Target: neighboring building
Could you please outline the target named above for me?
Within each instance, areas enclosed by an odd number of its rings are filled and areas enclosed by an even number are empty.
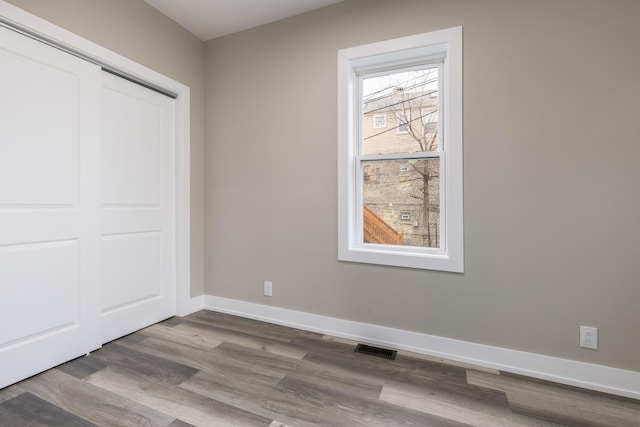
[[[440,198],[439,159],[435,159],[371,161],[364,166],[363,204],[403,237],[401,244],[413,246],[430,247],[440,247]],[[411,91],[395,87],[392,92],[369,100],[363,107],[363,154],[413,153],[439,150],[437,112],[438,106],[437,91]]]

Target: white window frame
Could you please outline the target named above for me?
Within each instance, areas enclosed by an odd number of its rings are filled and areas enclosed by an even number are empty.
[[[339,145],[338,166],[338,260],[345,261],[464,273],[463,196],[463,134],[462,81],[462,26],[339,50],[338,55],[338,141]],[[363,75],[430,64],[441,61],[439,104],[442,111],[442,121],[439,125],[441,150],[438,154],[441,165],[440,185],[441,189],[440,200],[441,248],[431,248],[374,244],[364,243],[362,236],[362,189],[363,185],[361,165],[364,158],[374,160],[374,156],[361,156],[362,114],[362,96],[361,81]],[[429,158],[431,153],[416,153],[415,157],[401,153],[398,158]]]

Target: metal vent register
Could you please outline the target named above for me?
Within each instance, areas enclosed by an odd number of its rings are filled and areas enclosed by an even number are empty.
[[[360,353],[392,360],[395,360],[397,352],[396,350],[392,350],[379,347],[372,346],[364,344],[358,344],[354,351]]]

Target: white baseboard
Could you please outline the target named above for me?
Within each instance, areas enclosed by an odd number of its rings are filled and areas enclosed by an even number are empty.
[[[209,309],[211,308],[205,306],[205,295],[199,295],[201,296],[191,298],[190,303],[190,304],[187,310],[187,314],[191,314],[204,309]]]
[[[537,354],[435,336],[297,311],[207,295],[192,298],[192,312],[203,309],[225,313],[295,328],[353,340],[395,349],[404,350],[527,376],[559,383],[636,399],[640,399],[640,372],[625,370]]]

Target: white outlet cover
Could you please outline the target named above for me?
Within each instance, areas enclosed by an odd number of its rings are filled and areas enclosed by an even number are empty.
[[[580,326],[580,347],[585,348],[597,350],[598,346],[598,332],[597,328],[593,327],[584,326]]]
[[[263,290],[264,296],[272,297],[272,282],[268,281],[265,281]]]

